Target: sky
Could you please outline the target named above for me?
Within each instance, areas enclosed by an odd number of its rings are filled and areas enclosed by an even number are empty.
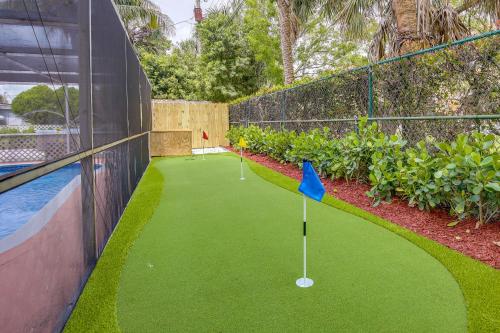
[[[176,25],[176,34],[170,38],[175,42],[178,42],[187,39],[191,36],[192,30],[195,24],[193,11],[195,2],[195,0],[151,0],[161,8],[162,12],[168,15]],[[204,14],[208,8],[228,2],[228,0],[201,0],[201,6]]]

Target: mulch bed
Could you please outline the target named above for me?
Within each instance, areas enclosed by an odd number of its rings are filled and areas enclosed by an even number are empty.
[[[475,230],[475,220],[471,219],[463,221],[454,227],[447,227],[448,223],[455,221],[446,211],[437,209],[430,212],[421,211],[417,208],[408,206],[407,202],[395,197],[391,203],[383,203],[376,207],[372,207],[372,199],[366,196],[366,192],[370,189],[370,185],[342,180],[321,179],[325,188],[330,195],[347,202],[435,241],[475,259],[479,260],[495,268],[500,270],[500,247],[493,242],[500,242],[500,223],[487,224]],[[244,152],[245,157],[294,179],[301,180],[302,172],[297,166],[290,164],[282,164],[266,155],[261,155]],[[225,148],[234,151],[230,146]]]

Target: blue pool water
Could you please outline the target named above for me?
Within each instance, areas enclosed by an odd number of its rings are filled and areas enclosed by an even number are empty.
[[[76,163],[62,168],[4,193],[0,194],[0,239],[1,239],[13,233],[24,224],[28,222],[30,218],[42,208],[54,197],[75,177],[80,174],[80,164]],[[17,165],[13,166],[0,166],[0,175],[12,172],[27,166],[25,165]]]

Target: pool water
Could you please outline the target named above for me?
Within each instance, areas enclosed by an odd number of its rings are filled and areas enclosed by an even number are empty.
[[[29,219],[41,209],[53,198],[72,180],[80,174],[80,163],[75,163],[62,168],[44,176],[6,192],[0,194],[0,239],[12,234],[23,225],[29,221]],[[9,166],[0,166],[0,175],[16,171],[28,165],[11,165]]]

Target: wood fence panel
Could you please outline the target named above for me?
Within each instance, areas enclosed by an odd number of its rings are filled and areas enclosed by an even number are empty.
[[[191,155],[192,145],[192,135],[190,130],[169,130],[167,131],[155,131],[151,132],[151,156],[176,156]]]
[[[202,148],[202,130],[207,131],[209,138],[205,143],[205,147],[227,146],[229,143],[225,136],[229,128],[229,113],[227,104],[219,103],[180,101],[160,100],[153,100],[153,131],[184,130],[192,130],[192,142],[193,148]]]

